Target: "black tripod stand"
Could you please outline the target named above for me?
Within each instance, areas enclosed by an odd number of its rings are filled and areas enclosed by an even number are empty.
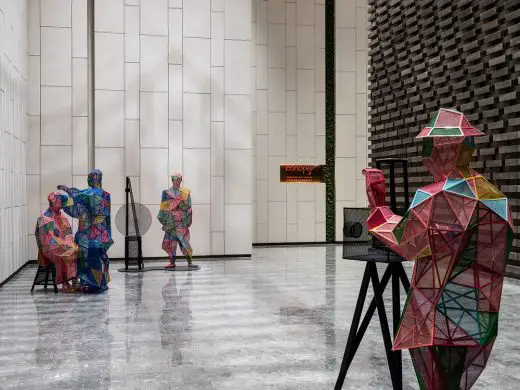
[[[402,356],[401,351],[392,351],[392,343],[383,296],[390,279],[392,287],[392,316],[394,337],[397,332],[401,315],[400,298],[400,291],[401,285],[407,293],[410,287],[409,281],[402,264],[406,260],[385,247],[375,239],[371,243],[345,243],[343,249],[343,259],[364,261],[366,264],[344,354],[336,384],[335,390],[342,389],[349,368],[374,314],[377,309],[389,369],[392,383],[394,389],[402,390]],[[376,167],[380,169],[387,165],[390,172],[390,208],[397,213],[395,173],[396,165],[401,165],[403,169],[404,185],[404,198],[405,210],[409,207],[408,192],[407,161],[396,159],[376,160]],[[361,318],[370,281],[372,285],[374,296],[362,320]],[[387,263],[386,269],[380,280],[376,263]]]

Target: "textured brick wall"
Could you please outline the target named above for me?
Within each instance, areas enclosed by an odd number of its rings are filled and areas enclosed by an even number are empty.
[[[420,160],[420,142],[413,139],[438,107],[454,107],[465,113],[472,124],[487,134],[479,138],[474,168],[483,173],[510,198],[515,226],[520,223],[520,186],[518,182],[520,171],[520,0],[493,1],[487,0],[369,0],[370,43],[369,47],[370,77],[369,81],[370,101],[370,141],[369,154],[372,159],[388,157],[407,157],[410,162],[410,183],[412,195],[419,186],[432,180]],[[515,240],[510,262],[520,264],[520,242]]]

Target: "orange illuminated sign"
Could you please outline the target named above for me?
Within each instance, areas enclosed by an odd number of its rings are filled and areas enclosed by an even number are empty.
[[[324,183],[324,165],[301,165],[281,164],[280,167],[280,181],[286,183]]]

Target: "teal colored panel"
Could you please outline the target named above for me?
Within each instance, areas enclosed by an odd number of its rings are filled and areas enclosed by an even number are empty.
[[[453,193],[471,198],[476,199],[476,197],[468,183],[466,181],[462,181],[461,183],[455,185],[448,188],[445,187],[446,191],[452,193]]]
[[[462,136],[463,134],[460,128],[433,128],[431,132],[430,131],[430,136]]]
[[[412,208],[416,206],[420,203],[432,196],[431,195],[419,190],[415,193],[415,194],[411,204],[410,208]]]
[[[436,112],[435,113],[433,117],[430,121],[429,123],[426,127],[434,128],[439,114],[440,112],[440,110]]]
[[[475,148],[475,137],[473,136],[469,136],[471,137],[466,137],[463,142],[465,144],[471,147],[471,148]]]
[[[482,200],[482,203],[486,205],[486,206],[497,214],[502,218],[507,221],[508,220],[508,216],[507,214],[508,210],[507,203],[507,199],[503,198],[505,199],[486,200]]]
[[[466,181],[463,179],[452,179],[448,178],[445,183],[443,189],[445,190],[460,184]]]

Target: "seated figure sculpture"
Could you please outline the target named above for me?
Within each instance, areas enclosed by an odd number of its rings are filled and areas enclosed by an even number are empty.
[[[75,240],[79,247],[79,255],[77,264],[78,274],[83,292],[99,293],[108,289],[107,285],[110,281],[109,270],[109,259],[106,253],[112,244],[110,211],[111,207],[110,194],[102,189],[102,174],[100,170],[94,169],[88,175],[88,189],[81,190],[61,185],[57,188],[66,192],[73,200],[73,205],[64,207],[64,211],[73,218],[79,219],[78,229],[76,234]]]
[[[37,221],[35,233],[38,249],[38,265],[47,266],[53,264],[55,268],[55,282],[57,285],[62,284],[62,288],[64,292],[73,292],[75,288],[72,283],[76,280],[76,263],[78,247],[74,241],[70,224],[68,220],[61,212],[62,207],[72,205],[72,200],[67,195],[54,192],[48,195],[49,208],[42,212]]]
[[[422,139],[424,163],[434,178],[434,183],[422,187],[416,192],[411,205],[404,217],[396,215],[385,205],[385,176],[379,169],[364,169],[371,212],[367,224],[370,232],[387,246],[407,260],[415,260],[412,282],[398,331],[394,341],[394,350],[409,349],[421,389],[455,390],[471,388],[485,367],[497,335],[498,319],[505,267],[513,237],[512,220],[507,198],[481,175],[469,167],[475,147],[474,137],[484,135],[472,126],[461,112],[449,109],[441,109],[417,137]]]
[[[192,249],[190,243],[190,235],[189,228],[192,223],[192,211],[190,190],[186,188],[181,188],[182,178],[182,173],[176,172],[171,175],[172,183],[172,187],[163,191],[158,220],[163,226],[162,230],[165,232],[163,241],[162,248],[168,255],[170,263],[165,266],[167,268],[175,268],[177,245],[179,245],[182,253],[187,259],[189,266],[193,266],[192,261]]]

